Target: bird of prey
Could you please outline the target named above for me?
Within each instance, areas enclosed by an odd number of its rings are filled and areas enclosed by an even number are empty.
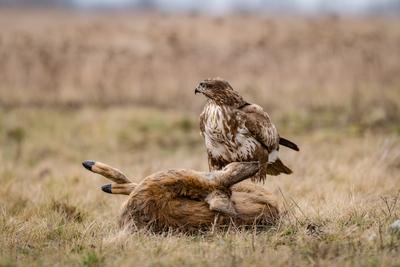
[[[259,105],[250,103],[244,100],[231,86],[227,81],[218,78],[216,79],[208,79],[201,81],[195,89],[195,94],[200,93],[207,97],[207,102],[200,116],[200,130],[205,142],[208,156],[209,170],[219,170],[231,162],[236,162],[259,161],[260,165],[260,170],[258,174],[253,177],[253,181],[265,181],[267,175],[291,174],[292,172],[278,157],[279,146],[283,145],[299,152],[298,146],[292,142],[279,136],[276,128],[265,111]]]

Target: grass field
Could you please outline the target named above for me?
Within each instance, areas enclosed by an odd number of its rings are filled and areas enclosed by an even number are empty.
[[[0,193],[0,266],[309,266],[400,266],[400,234],[389,230],[390,224],[400,217],[400,69],[399,59],[400,33],[396,20],[322,18],[318,19],[237,17],[207,18],[198,16],[124,15],[118,16],[85,14],[51,13],[2,10],[0,17]],[[107,180],[84,170],[80,164],[85,159],[95,159],[119,168],[138,181],[154,171],[171,168],[207,169],[205,150],[198,129],[198,118],[204,99],[192,93],[198,80],[219,75],[226,79],[249,100],[260,104],[269,112],[282,135],[295,141],[301,148],[299,154],[282,148],[281,157],[295,172],[289,176],[269,177],[264,186],[273,191],[284,214],[280,223],[264,232],[235,230],[197,235],[171,234],[159,235],[143,232],[128,234],[117,230],[118,210],[126,197],[105,194],[99,189]]]

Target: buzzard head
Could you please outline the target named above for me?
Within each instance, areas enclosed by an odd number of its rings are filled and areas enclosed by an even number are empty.
[[[195,89],[195,94],[199,93],[202,94],[219,105],[240,106],[246,103],[243,99],[231,86],[227,81],[217,78],[215,79],[208,79],[201,81]]]

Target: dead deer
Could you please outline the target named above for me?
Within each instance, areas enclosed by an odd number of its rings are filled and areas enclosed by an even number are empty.
[[[260,226],[269,225],[277,221],[279,217],[279,209],[271,194],[260,186],[243,180],[251,177],[259,171],[259,162],[235,162],[228,165],[223,170],[208,172],[203,172],[181,169],[176,169],[157,172],[145,178],[139,183],[134,183],[124,174],[120,171],[103,163],[92,161],[86,161],[82,163],[86,169],[110,179],[113,183],[102,186],[102,190],[108,193],[129,195],[129,198],[123,206],[119,222],[120,228],[141,229],[146,228],[156,232],[160,232],[170,229],[186,231],[195,231],[216,226],[227,225],[231,223],[237,226]]]

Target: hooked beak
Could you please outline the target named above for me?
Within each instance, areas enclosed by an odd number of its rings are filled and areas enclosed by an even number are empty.
[[[205,90],[204,86],[202,84],[201,82],[200,85],[199,83],[195,89],[195,94],[200,93],[198,94],[202,94]]]
[[[197,86],[195,90],[194,88],[194,92],[195,96],[197,94],[202,94],[204,92],[204,88],[200,86]]]

